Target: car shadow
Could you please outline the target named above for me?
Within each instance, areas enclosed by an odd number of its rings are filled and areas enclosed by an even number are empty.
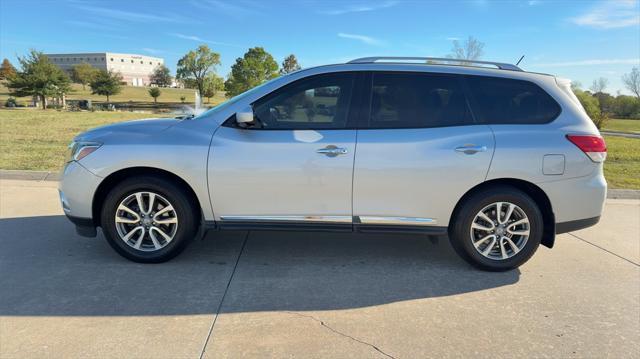
[[[137,264],[121,258],[108,245],[101,234],[95,239],[78,237],[71,224],[63,215],[0,219],[0,316],[122,316],[211,314],[219,310],[227,312],[330,310],[365,307],[395,302],[453,295],[510,285],[518,282],[520,273],[516,270],[500,273],[489,273],[476,270],[458,258],[445,238],[435,245],[426,236],[385,234],[229,231],[211,232],[202,240],[195,241],[185,252],[170,262],[159,264]],[[224,295],[224,304],[219,306]]]

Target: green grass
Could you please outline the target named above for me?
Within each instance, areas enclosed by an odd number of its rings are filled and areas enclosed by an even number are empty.
[[[5,110],[0,110],[0,169],[47,170],[55,171],[61,169],[66,153],[66,146],[75,135],[90,128],[121,121],[159,116],[149,114],[125,112],[66,112],[51,110],[46,111],[30,109]],[[604,166],[605,174],[610,188],[617,188],[640,189],[640,139],[605,136],[608,149],[608,157]]]
[[[57,171],[62,167],[66,154],[67,145],[76,135],[90,128],[117,122],[141,118],[158,117],[158,115],[126,112],[62,112],[51,110],[18,109],[20,110],[0,110],[0,169],[45,170]]]
[[[640,133],[640,120],[624,119],[610,119],[606,124],[604,130],[618,131],[622,132],[633,133]]]
[[[153,107],[154,104],[153,99],[148,93],[149,87],[145,87],[123,86],[121,93],[110,97],[110,102],[115,104],[136,106],[141,107]],[[161,88],[161,94],[158,98],[158,105],[161,107],[176,107],[182,105],[180,98],[182,96],[186,97],[185,104],[194,104],[195,100],[195,90],[191,89]],[[84,91],[81,84],[72,84],[73,91],[67,95],[67,99],[72,100],[89,99],[96,103],[101,103],[106,102],[106,96],[92,95],[88,85]],[[10,96],[8,88],[4,85],[0,84],[0,103],[3,107],[5,102]],[[218,104],[225,101],[224,92],[218,92],[215,97],[211,98],[210,106]],[[29,104],[31,100],[30,96],[17,98],[19,104]],[[203,99],[204,105],[208,105],[207,99]]]
[[[640,189],[640,139],[619,137],[609,136],[605,136],[608,151],[606,160],[604,166],[604,170],[607,181],[610,188]]]

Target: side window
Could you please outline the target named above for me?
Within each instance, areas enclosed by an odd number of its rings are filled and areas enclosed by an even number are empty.
[[[451,126],[473,123],[467,103],[464,91],[458,77],[454,75],[423,73],[373,73],[369,128],[417,128]]]
[[[557,102],[538,86],[528,81],[492,77],[472,76],[466,76],[466,81],[475,100],[473,106],[474,112],[482,122],[492,124],[540,124],[552,122],[559,114],[561,110]]]
[[[342,129],[347,127],[347,122],[352,90],[354,85],[354,74],[340,74],[322,75],[298,81],[274,92],[266,97],[257,101],[253,106],[254,114],[263,129],[274,129],[278,130],[295,129]]]

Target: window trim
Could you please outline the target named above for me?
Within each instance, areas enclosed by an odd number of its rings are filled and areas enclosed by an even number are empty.
[[[364,90],[367,91],[366,102],[363,107],[367,109],[362,115],[360,119],[360,129],[367,130],[395,130],[439,128],[469,126],[481,124],[477,120],[470,102],[467,86],[461,75],[456,73],[416,71],[401,71],[383,70],[381,71],[367,71],[368,77],[366,81],[368,87]],[[435,76],[449,76],[453,78],[457,81],[461,88],[465,97],[465,104],[471,120],[469,123],[435,126],[421,126],[399,127],[382,127],[372,126],[371,121],[371,117],[373,90],[373,82],[375,74],[397,74]]]
[[[286,91],[288,88],[298,86],[301,82],[314,81],[319,78],[340,75],[349,75],[353,77],[353,83],[351,90],[346,117],[345,127],[339,128],[273,128],[251,127],[240,127],[235,120],[235,113],[226,119],[221,126],[234,128],[243,130],[266,131],[305,131],[309,130],[316,131],[356,130],[358,130],[358,111],[354,110],[359,107],[359,101],[361,100],[357,94],[362,93],[363,87],[363,77],[364,73],[361,71],[341,71],[339,72],[334,72],[317,74],[301,78],[286,84],[264,95],[253,101],[250,105],[253,108],[259,102],[275,96],[282,91]]]

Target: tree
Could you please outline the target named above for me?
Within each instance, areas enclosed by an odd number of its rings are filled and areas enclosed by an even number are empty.
[[[158,65],[154,70],[154,71],[150,78],[150,83],[156,85],[160,87],[167,87],[171,86],[172,82],[172,77],[169,69],[164,65]]]
[[[93,94],[103,95],[107,97],[107,104],[110,100],[110,96],[120,93],[122,86],[122,76],[117,72],[102,70],[101,69],[90,84],[91,89]]]
[[[16,75],[16,71],[15,67],[11,64],[9,60],[5,58],[0,66],[0,81],[3,80],[7,80],[12,77]]]
[[[204,85],[204,90],[203,97],[207,97],[207,103],[210,103],[210,98],[215,96],[218,91],[224,90],[224,83],[222,78],[214,74],[210,74],[205,78]]]
[[[280,70],[280,74],[282,75],[290,73],[296,71],[300,70],[301,68],[295,56],[296,55],[291,54],[284,59],[282,63],[282,67]]]
[[[184,96],[182,96],[180,97],[181,103],[185,103],[186,97]]]
[[[589,116],[594,123],[598,129],[602,128],[605,123],[608,119],[606,115],[601,111],[599,102],[598,98],[593,96],[585,91],[577,90],[573,92],[579,100],[588,116]]]
[[[471,36],[470,35],[462,46],[458,40],[453,40],[453,46],[451,50],[451,54],[447,56],[455,59],[478,60],[482,57],[484,53],[483,49],[484,49],[485,44],[476,39]]]
[[[82,64],[74,65],[72,68],[71,76],[72,80],[76,83],[82,84],[83,90],[85,89],[85,85],[87,85],[94,79],[97,74],[99,70],[93,67],[89,64],[85,62],[80,63]]]
[[[261,47],[255,47],[250,49],[244,54],[243,58],[237,58],[235,63],[232,67],[231,73],[225,84],[225,88],[227,97],[232,97],[244,92],[266,81],[274,78],[278,76],[278,65],[271,55]]]
[[[157,99],[161,94],[161,92],[159,88],[157,87],[153,87],[148,90],[149,95],[154,98],[154,103],[157,103]]]
[[[21,68],[14,76],[8,78],[8,86],[11,91],[11,95],[18,97],[27,96],[35,96],[40,99],[43,109],[46,109],[47,97],[55,96],[60,97],[71,90],[69,77],[59,67],[55,65],[42,53],[35,50],[31,50],[28,56],[18,58]]]
[[[572,80],[570,86],[573,91],[580,90],[582,87],[582,83],[580,81],[574,80],[573,82]]]
[[[590,89],[594,94],[602,92],[605,90],[608,84],[608,79],[601,77],[595,80],[594,80],[590,88]]]
[[[220,65],[220,54],[211,51],[207,45],[201,45],[194,51],[190,51],[178,61],[177,78],[184,80],[194,79],[199,93],[202,97],[204,90],[204,84],[205,78],[210,71],[214,70],[216,65]]]
[[[622,80],[626,88],[630,91],[635,94],[638,99],[640,99],[640,71],[637,67],[634,67],[631,72],[632,73],[622,75]]]

